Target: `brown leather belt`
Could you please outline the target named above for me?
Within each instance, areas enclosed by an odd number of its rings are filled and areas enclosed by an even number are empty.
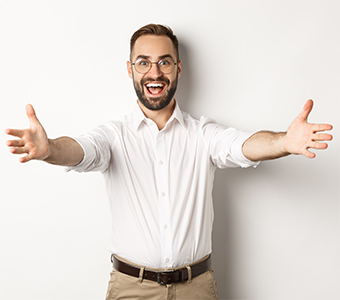
[[[162,285],[187,281],[189,277],[188,274],[188,267],[184,267],[179,269],[166,271],[162,271],[158,272],[149,270],[145,268],[143,274],[143,279],[154,281]],[[139,278],[141,269],[121,261],[114,256],[113,266],[116,270],[125,274]],[[190,265],[192,278],[193,278],[207,271],[211,268],[211,257],[209,254],[209,257],[203,261],[193,265]]]

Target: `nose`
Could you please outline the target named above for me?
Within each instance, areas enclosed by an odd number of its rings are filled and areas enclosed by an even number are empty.
[[[156,78],[163,74],[160,70],[158,65],[157,63],[153,63],[151,64],[151,68],[148,72],[148,74],[150,77],[154,77]]]

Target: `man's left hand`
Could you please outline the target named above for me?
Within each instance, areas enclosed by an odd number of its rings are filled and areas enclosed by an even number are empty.
[[[306,102],[303,109],[300,113],[294,120],[289,127],[285,136],[284,147],[287,152],[293,154],[300,154],[305,156],[309,158],[314,158],[316,155],[312,152],[308,149],[325,149],[329,146],[323,141],[329,141],[333,139],[332,135],[324,133],[318,133],[321,132],[330,130],[334,127],[329,124],[312,124],[307,122],[308,117],[313,107],[313,102],[311,99]]]

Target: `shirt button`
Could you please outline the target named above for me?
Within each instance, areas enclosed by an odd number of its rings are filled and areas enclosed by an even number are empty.
[[[166,224],[164,225],[164,229],[167,229],[168,228]]]
[[[164,198],[165,194],[163,191],[161,194]]]
[[[159,161],[159,164],[162,165],[163,165],[163,161]]]
[[[170,260],[169,259],[169,258],[166,258],[165,262],[166,261],[167,264]]]
[[[164,134],[163,133],[159,133],[158,137],[159,135],[159,137],[163,137]]]

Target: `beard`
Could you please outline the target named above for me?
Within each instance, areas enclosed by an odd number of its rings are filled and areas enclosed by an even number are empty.
[[[156,79],[147,78],[143,78],[140,82],[133,80],[134,87],[138,98],[143,105],[150,110],[156,111],[164,108],[169,105],[169,104],[173,98],[177,88],[178,76],[176,76],[176,80],[170,84],[170,80],[163,76],[161,76]],[[144,86],[146,82],[151,82],[153,81],[164,82],[168,85],[166,89],[161,96],[149,98],[145,93]]]

